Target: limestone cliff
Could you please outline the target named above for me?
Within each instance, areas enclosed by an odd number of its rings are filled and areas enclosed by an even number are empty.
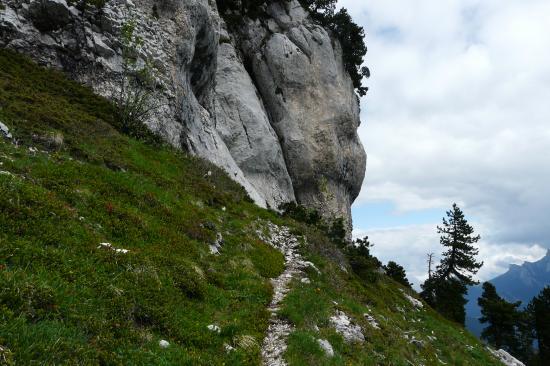
[[[295,0],[274,3],[265,9],[266,17],[254,20],[243,17],[237,26],[227,27],[218,13],[215,0],[109,0],[102,8],[68,5],[65,0],[2,0],[4,7],[0,12],[0,45],[26,54],[42,64],[64,70],[75,79],[87,84],[100,94],[111,97],[120,90],[118,81],[123,70],[121,31],[125,23],[134,22],[136,34],[142,41],[137,49],[138,62],[152,64],[158,86],[154,94],[156,108],[146,124],[172,144],[209,160],[223,168],[247,190],[256,203],[276,207],[283,202],[294,201],[318,209],[328,217],[342,216],[349,220],[351,204],[358,194],[365,172],[365,154],[356,132],[359,122],[359,106],[351,81],[344,68],[339,44],[321,27],[315,23]]]

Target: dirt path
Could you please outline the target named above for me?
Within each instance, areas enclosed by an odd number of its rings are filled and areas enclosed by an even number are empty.
[[[264,366],[282,366],[286,365],[283,356],[287,348],[287,339],[294,329],[293,325],[278,315],[281,303],[290,289],[290,284],[294,278],[300,278],[306,276],[302,269],[313,264],[303,261],[298,251],[298,239],[290,233],[288,228],[284,227],[279,227],[270,223],[268,224],[269,232],[269,238],[262,237],[262,239],[282,252],[285,259],[285,271],[279,276],[271,280],[274,292],[273,297],[268,309],[271,313],[271,317],[270,324],[263,342],[261,352]]]

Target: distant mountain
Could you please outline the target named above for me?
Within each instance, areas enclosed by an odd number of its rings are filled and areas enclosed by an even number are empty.
[[[538,261],[534,262],[526,262],[521,265],[511,264],[509,270],[505,273],[489,281],[495,286],[499,295],[511,302],[522,301],[522,306],[526,306],[531,300],[535,296],[546,286],[550,285],[550,248],[544,257]],[[477,304],[477,300],[482,294],[481,284],[470,288],[467,298],[469,300],[466,306],[466,327],[473,333],[479,336],[484,326],[478,320],[481,315],[480,310]]]

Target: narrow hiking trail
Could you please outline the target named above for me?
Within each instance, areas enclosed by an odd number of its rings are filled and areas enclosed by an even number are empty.
[[[286,363],[283,356],[287,348],[287,342],[288,336],[294,331],[294,326],[287,320],[280,317],[278,313],[281,304],[288,292],[291,290],[290,285],[294,279],[305,278],[305,273],[303,269],[309,266],[316,268],[311,262],[304,261],[298,251],[299,243],[298,238],[291,234],[287,227],[280,227],[268,222],[269,233],[269,237],[265,237],[260,233],[260,237],[265,241],[282,252],[285,259],[285,271],[278,277],[271,279],[273,287],[273,297],[268,309],[271,314],[270,324],[263,342],[261,352],[263,365],[268,366],[284,366]]]

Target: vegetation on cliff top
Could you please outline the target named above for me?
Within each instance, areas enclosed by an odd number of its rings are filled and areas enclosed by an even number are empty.
[[[365,34],[364,29],[355,23],[346,8],[342,8],[337,12],[335,11],[337,0],[299,0],[300,4],[310,12],[312,18],[332,33],[339,40],[342,49],[344,66],[350,77],[354,87],[360,96],[365,96],[369,88],[363,85],[363,78],[370,78],[370,72],[368,68],[363,66],[364,58],[367,52],[367,47],[365,43]],[[252,18],[256,18],[263,15],[263,6],[270,3],[284,1],[286,0],[217,0],[218,9],[229,24],[238,25],[242,21],[242,17],[236,14],[246,15]]]
[[[289,226],[294,233],[308,238],[301,243],[301,254],[321,270],[308,273],[311,283],[295,282],[280,311],[296,326],[285,357],[290,365],[436,365],[442,362],[454,365],[498,365],[473,336],[425,306],[418,310],[405,295],[417,295],[380,273],[376,281],[366,281],[352,272],[340,249],[318,228],[255,206],[240,187],[215,166],[154,141],[136,140],[118,132],[117,112],[112,104],[54,71],[42,69],[25,58],[0,49],[0,120],[9,127],[17,143],[0,137],[0,361],[9,364],[78,365],[259,365],[259,348],[270,320],[267,308],[273,294],[269,279],[282,273],[284,266],[282,255],[259,239],[256,231],[267,221]],[[329,323],[329,316],[343,310],[363,329],[367,340],[362,344],[347,344]],[[327,357],[315,340],[325,338],[333,345],[335,357]],[[211,254],[209,247],[220,234],[224,237],[220,255]],[[376,329],[364,314],[372,316],[379,323]],[[159,347],[159,340],[169,341],[169,348]],[[210,325],[219,325],[220,333],[207,329]],[[119,252],[100,243],[110,243]],[[236,348],[227,352],[226,344]]]

